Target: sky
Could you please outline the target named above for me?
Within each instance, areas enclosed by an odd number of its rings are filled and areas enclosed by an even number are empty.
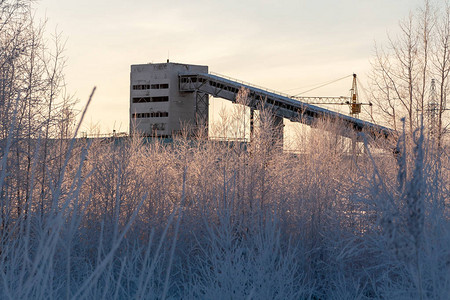
[[[247,0],[208,1],[204,0],[179,1],[163,0],[79,0],[75,1],[41,0],[36,3],[37,17],[48,19],[47,33],[61,32],[67,40],[65,54],[68,60],[65,72],[68,92],[80,100],[79,109],[86,102],[93,87],[98,87],[83,126],[83,131],[98,131],[105,133],[128,131],[130,65],[135,64],[164,62],[169,58],[171,62],[208,65],[210,71],[225,75],[278,91],[295,94],[305,91],[316,85],[356,73],[362,83],[366,83],[375,44],[384,44],[388,33],[395,34],[399,21],[420,6],[422,0],[291,0],[287,1]],[[307,96],[346,96],[351,86],[351,78],[303,95]],[[211,107],[216,111],[222,103],[211,100]]]

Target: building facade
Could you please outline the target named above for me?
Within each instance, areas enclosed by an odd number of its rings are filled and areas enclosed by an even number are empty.
[[[170,137],[179,133],[185,128],[193,128],[196,124],[196,101],[197,97],[196,93],[187,93],[179,91],[179,74],[190,72],[203,73],[208,73],[208,66],[180,64],[167,62],[168,63],[158,63],[140,64],[131,66],[130,80],[130,134],[139,134],[145,136]]]

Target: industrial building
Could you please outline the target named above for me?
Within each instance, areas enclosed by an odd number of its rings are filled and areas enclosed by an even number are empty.
[[[391,129],[355,118],[355,114],[359,113],[361,103],[357,102],[356,87],[356,75],[354,75],[354,84],[352,90],[352,95],[347,102],[351,108],[351,116],[346,115],[322,108],[285,94],[259,87],[234,79],[208,72],[208,66],[192,65],[166,62],[166,63],[131,65],[130,86],[130,133],[138,133],[144,136],[171,137],[179,133],[182,129],[189,128],[196,129],[208,127],[208,116],[209,96],[218,97],[234,102],[240,89],[244,88],[248,90],[248,103],[251,113],[251,131],[253,122],[253,111],[263,106],[272,112],[276,124],[283,124],[283,118],[310,125],[317,119],[325,119],[336,121],[358,133],[363,132],[375,138],[382,136],[387,138],[395,134]],[[342,135],[350,137],[356,136],[349,131],[342,131]],[[361,136],[357,134],[357,140]]]
[[[178,87],[179,81],[179,74],[188,72],[203,73],[208,73],[208,67],[204,66],[173,63],[169,62],[165,63],[131,65],[130,82],[130,133],[138,133],[145,136],[169,137],[178,133],[184,128],[193,128],[196,124],[195,114],[196,112],[196,97],[195,93],[186,93],[180,92]],[[207,101],[206,103],[206,119],[208,112]]]

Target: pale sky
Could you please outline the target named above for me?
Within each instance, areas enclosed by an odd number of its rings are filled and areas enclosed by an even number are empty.
[[[85,132],[92,124],[100,126],[101,132],[128,131],[129,91],[130,64],[165,62],[169,55],[171,62],[208,65],[210,71],[226,75],[268,88],[293,94],[307,90],[310,86],[336,79],[356,72],[362,82],[366,82],[375,43],[385,43],[387,32],[395,32],[398,28],[398,21],[420,6],[421,0],[302,0],[292,1],[242,0],[212,1],[200,0],[181,1],[159,0],[79,0],[75,1],[41,0],[36,4],[38,17],[46,16],[48,20],[47,32],[61,31],[67,40],[65,53],[68,59],[66,77],[68,91],[85,103],[94,85],[98,88],[84,124]],[[346,96],[351,86],[351,79],[310,93],[309,96]],[[219,104],[211,103],[213,107]]]

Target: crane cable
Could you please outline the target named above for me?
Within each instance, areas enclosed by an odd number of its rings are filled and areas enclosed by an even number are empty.
[[[316,87],[299,93],[293,96],[301,96],[299,95],[307,93],[309,92],[320,88],[336,82],[347,78],[353,76],[353,74],[352,74],[345,76],[341,78],[324,83]]]

